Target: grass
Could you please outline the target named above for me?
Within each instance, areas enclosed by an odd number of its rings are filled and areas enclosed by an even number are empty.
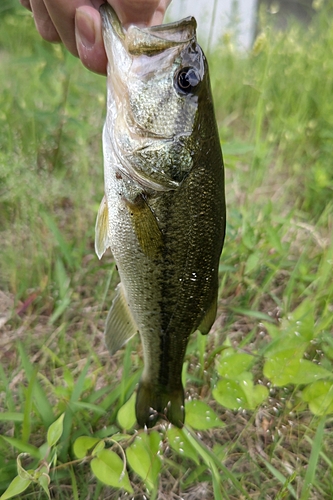
[[[236,41],[227,35],[210,55],[211,77],[226,168],[228,215],[227,237],[220,265],[219,309],[216,322],[208,338],[194,335],[189,344],[184,369],[189,413],[186,429],[180,434],[162,424],[149,434],[133,432],[132,395],[142,370],[142,351],[137,338],[111,359],[103,344],[103,325],[118,277],[110,254],[99,263],[93,251],[95,217],[103,191],[101,132],[105,111],[105,79],[89,73],[59,46],[44,43],[35,32],[30,14],[7,0],[0,18],[0,237],[0,490],[1,494],[17,474],[17,455],[25,468],[36,472],[29,488],[18,496],[23,499],[47,496],[40,478],[41,457],[47,457],[53,499],[144,498],[171,498],[332,499],[332,441],[333,282],[332,277],[333,247],[332,100],[333,62],[330,54],[333,41],[331,6],[321,10],[310,29],[294,26],[280,35],[266,28],[249,55],[238,54]],[[98,477],[105,466],[105,448],[114,452],[111,471],[126,457],[131,494],[106,484],[111,473]],[[213,424],[205,423],[206,410]]]

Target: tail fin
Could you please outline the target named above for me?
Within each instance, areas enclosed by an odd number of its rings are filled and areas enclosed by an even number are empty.
[[[178,427],[182,427],[185,418],[184,403],[184,391],[182,386],[168,391],[165,387],[157,386],[151,383],[141,380],[138,388],[136,400],[136,415],[138,424],[142,427],[146,426],[150,427],[154,426],[157,420],[164,417],[173,424]]]

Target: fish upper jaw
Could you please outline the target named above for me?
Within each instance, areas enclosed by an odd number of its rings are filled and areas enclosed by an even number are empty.
[[[134,55],[143,54],[150,55],[180,45],[188,43],[195,39],[197,23],[194,17],[188,17],[176,22],[162,25],[147,27],[141,27],[133,25],[129,25],[127,29],[123,27],[113,8],[107,4],[103,4],[100,8],[103,26],[103,34],[106,47],[106,51],[114,43],[116,39],[120,40],[128,53]]]

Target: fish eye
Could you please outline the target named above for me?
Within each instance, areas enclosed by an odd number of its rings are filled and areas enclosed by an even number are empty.
[[[194,92],[194,91],[201,81],[200,75],[197,70],[191,67],[184,67],[177,71],[175,75],[175,87],[178,92],[182,94],[190,94]]]

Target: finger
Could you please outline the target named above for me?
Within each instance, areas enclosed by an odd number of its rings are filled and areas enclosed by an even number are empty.
[[[44,0],[31,0],[30,3],[36,27],[41,36],[46,40],[50,42],[60,42],[61,40],[59,35],[50,17],[43,1]]]
[[[31,10],[30,0],[20,0],[21,5],[27,9],[31,11],[32,9]]]
[[[87,6],[82,6],[77,9],[75,17],[75,24],[76,44],[79,56],[85,67],[94,72],[101,74],[106,74],[107,59],[102,38],[101,23],[99,12],[94,8]]]
[[[120,20],[124,26],[128,26],[130,24],[145,25],[149,25],[151,24],[157,9],[158,9],[160,4],[160,0],[108,0],[117,13]]]
[[[167,9],[171,2],[171,0],[161,0],[156,10],[151,19],[150,25],[158,25],[163,23],[164,16]]]
[[[86,6],[98,8],[103,2],[103,0],[44,0],[48,12],[52,20],[58,31],[60,38],[66,47],[73,55],[78,56],[78,53],[75,34],[75,18],[76,10],[82,6]]]
[[[106,74],[107,60],[101,30],[101,20],[98,12],[88,6],[82,6],[77,9],[75,19],[76,44],[79,56],[83,64],[90,70],[100,74]],[[121,0],[120,6],[126,10],[127,14],[128,23],[134,22],[137,24],[160,24],[163,20],[164,15],[167,7],[172,0],[136,0],[136,4],[132,1]],[[138,22],[138,15],[135,9],[139,5],[146,5],[148,3],[148,8]],[[114,3],[118,0],[108,0],[116,8],[118,7]],[[157,6],[156,12],[150,12]]]

